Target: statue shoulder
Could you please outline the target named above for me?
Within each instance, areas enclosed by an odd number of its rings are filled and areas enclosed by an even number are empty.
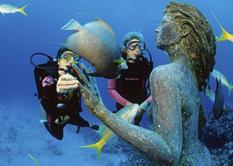
[[[175,70],[174,71],[174,67],[173,64],[168,64],[164,65],[161,65],[153,69],[151,73],[150,79],[153,80],[159,80],[163,81],[164,80],[168,82],[173,81],[174,81],[174,75],[177,74]]]

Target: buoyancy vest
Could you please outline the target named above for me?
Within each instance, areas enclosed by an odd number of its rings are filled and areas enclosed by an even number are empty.
[[[135,103],[140,103],[144,101],[149,95],[148,90],[149,90],[148,83],[149,76],[152,69],[150,64],[146,58],[144,57],[140,57],[133,63],[127,62],[128,68],[127,70],[123,70],[119,79],[116,79],[116,89],[121,96],[125,98],[129,101]]]
[[[81,96],[77,89],[69,100],[62,100],[61,102],[61,97],[56,91],[56,84],[59,76],[58,73],[58,68],[57,61],[47,61],[49,62],[43,64],[37,65],[35,65],[34,72],[35,79],[37,90],[37,95],[40,102],[48,117],[49,115],[50,119],[50,120],[54,120],[59,117],[65,114],[65,115],[76,116],[82,111],[81,104]],[[50,77],[53,83],[48,86],[44,86],[43,87],[42,82],[46,77]],[[57,105],[62,102],[64,104],[64,108],[58,108]]]

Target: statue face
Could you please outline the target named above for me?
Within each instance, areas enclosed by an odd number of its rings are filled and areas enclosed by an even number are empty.
[[[175,44],[179,41],[181,36],[180,35],[180,25],[174,22],[173,18],[168,14],[165,14],[162,21],[162,24],[155,30],[156,34],[156,46],[161,49],[164,50],[171,45]]]

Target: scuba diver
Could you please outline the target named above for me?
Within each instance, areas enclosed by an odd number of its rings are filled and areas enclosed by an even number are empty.
[[[82,110],[81,105],[81,96],[79,92],[78,83],[77,79],[72,76],[72,70],[70,70],[70,66],[78,62],[78,59],[75,59],[74,53],[69,50],[65,48],[60,48],[57,54],[57,60],[53,60],[53,58],[45,54],[41,53],[37,53],[33,54],[31,58],[31,62],[35,67],[34,71],[37,88],[38,93],[38,97],[42,106],[45,111],[46,115],[46,119],[43,123],[46,128],[51,135],[61,141],[63,137],[63,129],[66,124],[72,124],[77,126],[77,134],[79,131],[80,127],[88,127],[95,130],[99,129],[99,125],[91,124],[79,115]],[[32,62],[32,57],[38,54],[41,54],[49,58],[49,60],[46,64],[36,65]]]
[[[149,77],[151,72],[153,68],[153,64],[150,52],[146,48],[143,35],[139,32],[130,32],[125,35],[123,42],[122,53],[122,57],[127,61],[128,69],[121,71],[121,76],[116,79],[108,79],[108,92],[111,97],[116,101],[116,107],[118,111],[123,107],[130,104],[135,103],[140,104],[146,100],[149,104],[152,99],[149,95],[150,95],[149,90]],[[140,114],[135,117],[134,124],[139,126],[143,114]],[[147,51],[150,57],[150,62],[145,56]]]

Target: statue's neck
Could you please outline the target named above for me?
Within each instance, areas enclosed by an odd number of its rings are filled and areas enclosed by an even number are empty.
[[[166,50],[169,56],[169,58],[172,63],[176,63],[177,64],[183,68],[184,67],[192,71],[192,66],[191,64],[187,53],[186,50],[179,45],[171,45],[173,46],[168,46],[170,47],[166,49],[168,50]]]
[[[197,88],[198,88],[197,80],[196,77],[195,72],[192,67],[192,65],[188,56],[189,56],[185,50],[184,49],[180,49],[180,47],[174,48],[176,47],[171,47],[169,51],[168,50],[169,58],[171,61],[171,62],[176,64],[179,69],[183,72],[181,73],[191,73],[188,75],[192,76],[192,78],[195,83]]]
[[[168,50],[166,50],[169,56],[169,58],[171,61],[172,62],[177,61],[175,60],[180,59],[181,56],[186,55],[187,55],[186,51],[178,45],[171,45],[173,46],[168,46],[170,47],[166,49]]]

